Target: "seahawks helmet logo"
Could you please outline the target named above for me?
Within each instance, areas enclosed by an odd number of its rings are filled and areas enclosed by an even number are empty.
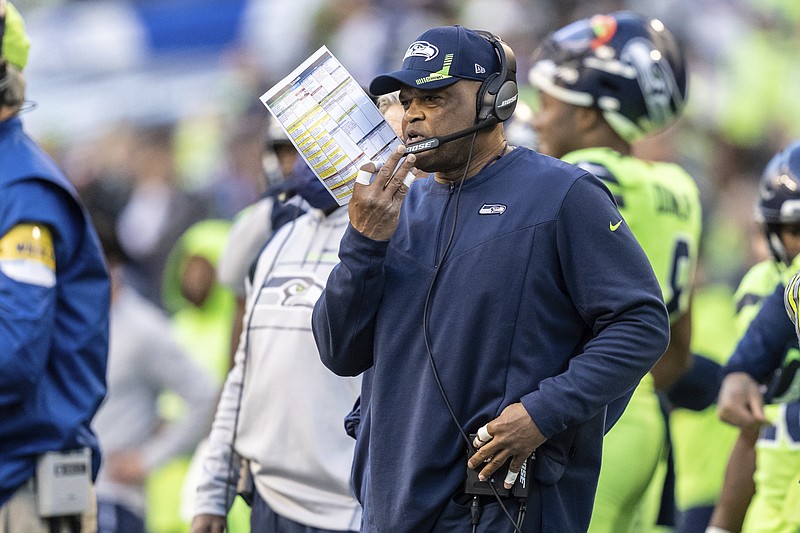
[[[426,62],[429,61],[437,56],[439,52],[438,48],[426,41],[416,41],[408,47],[403,59],[404,60],[410,57],[424,57]]]
[[[679,89],[671,68],[649,40],[640,38],[631,40],[622,51],[621,58],[623,62],[631,65],[636,70],[636,78],[639,84],[647,108],[649,121],[658,128],[667,124],[675,114],[681,111],[682,105]]]

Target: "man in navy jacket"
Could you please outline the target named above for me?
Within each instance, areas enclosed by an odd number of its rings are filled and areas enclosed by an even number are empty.
[[[359,179],[349,206],[350,224],[340,245],[340,260],[314,310],[313,327],[323,363],[340,376],[370,372],[364,381],[353,473],[354,487],[363,507],[362,532],[470,531],[582,531],[588,527],[599,467],[607,404],[630,392],[664,352],[668,342],[669,322],[659,287],[646,257],[620,215],[610,194],[598,178],[572,165],[506,143],[501,122],[510,116],[516,96],[513,51],[497,38],[457,26],[430,29],[409,47],[401,70],[374,79],[369,90],[378,95],[399,89],[404,110],[404,144],[431,147],[435,138],[453,134],[454,140],[406,156],[402,145],[370,181]],[[512,487],[525,461],[536,451],[528,498],[499,498],[466,494],[467,452],[477,450],[468,465],[487,480],[505,463],[510,473],[499,480],[499,488]],[[412,167],[435,175],[408,185]]]

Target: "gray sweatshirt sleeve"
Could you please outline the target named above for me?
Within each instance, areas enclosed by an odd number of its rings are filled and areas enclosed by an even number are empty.
[[[156,433],[141,448],[145,464],[148,469],[157,468],[177,456],[192,451],[208,430],[218,393],[218,387],[204,369],[200,366],[182,349],[173,336],[169,334],[148,353],[148,360],[144,361],[151,375],[151,381],[157,389],[173,392],[182,398],[186,405],[185,414]]]

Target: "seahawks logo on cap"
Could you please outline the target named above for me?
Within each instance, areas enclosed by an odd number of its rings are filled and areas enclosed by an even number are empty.
[[[404,56],[403,60],[413,56],[424,57],[425,61],[429,61],[437,56],[439,52],[438,48],[426,41],[414,41],[408,48]]]

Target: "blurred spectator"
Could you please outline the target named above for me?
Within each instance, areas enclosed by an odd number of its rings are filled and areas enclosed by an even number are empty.
[[[227,344],[220,341],[227,326],[218,324],[220,318],[232,310],[232,293],[216,281],[216,270],[230,227],[229,220],[207,219],[192,225],[179,239],[168,258],[163,281],[163,294],[164,306],[171,315],[182,343],[197,357],[203,354],[204,364],[216,376],[224,376],[229,368],[218,360],[219,353],[223,352]]]
[[[146,512],[144,483],[149,473],[176,457],[191,451],[206,432],[211,420],[216,399],[216,388],[205,370],[192,360],[175,339],[169,317],[160,309],[126,286],[124,269],[126,258],[115,237],[115,228],[111,219],[98,215],[94,219],[104,249],[112,280],[109,359],[108,364],[108,394],[92,424],[106,455],[96,482],[98,505],[98,532],[103,533],[144,533]],[[164,423],[158,412],[157,400],[163,391],[171,391],[183,398],[186,408],[181,417]]]
[[[212,376],[214,394],[218,392],[229,368],[229,347],[231,331],[231,317],[234,311],[234,297],[231,291],[217,282],[216,267],[230,228],[229,220],[207,219],[192,225],[179,239],[170,254],[164,271],[163,290],[164,306],[170,314],[178,342],[202,368]],[[172,461],[149,477],[148,485],[149,526],[154,533],[163,533],[188,530],[188,523],[180,516],[181,492],[192,454],[187,454]],[[184,408],[174,395],[162,396],[161,406],[167,418],[179,417]]]
[[[403,119],[405,112],[399,99],[399,91],[393,92],[378,96],[376,103],[379,110],[398,137],[402,139],[403,135],[402,131]]]
[[[212,212],[215,217],[231,220],[235,214],[258,199],[265,191],[266,185],[263,161],[265,152],[266,112],[261,116],[243,117],[229,128],[220,170],[202,193],[210,198]]]
[[[130,285],[146,298],[157,305],[162,306],[162,276],[167,257],[180,235],[193,223],[205,217],[208,211],[204,203],[181,188],[180,179],[175,170],[172,143],[172,127],[168,125],[157,125],[144,128],[140,131],[130,162],[134,183],[128,202],[122,210],[118,223],[118,233],[121,245],[130,259]]]

